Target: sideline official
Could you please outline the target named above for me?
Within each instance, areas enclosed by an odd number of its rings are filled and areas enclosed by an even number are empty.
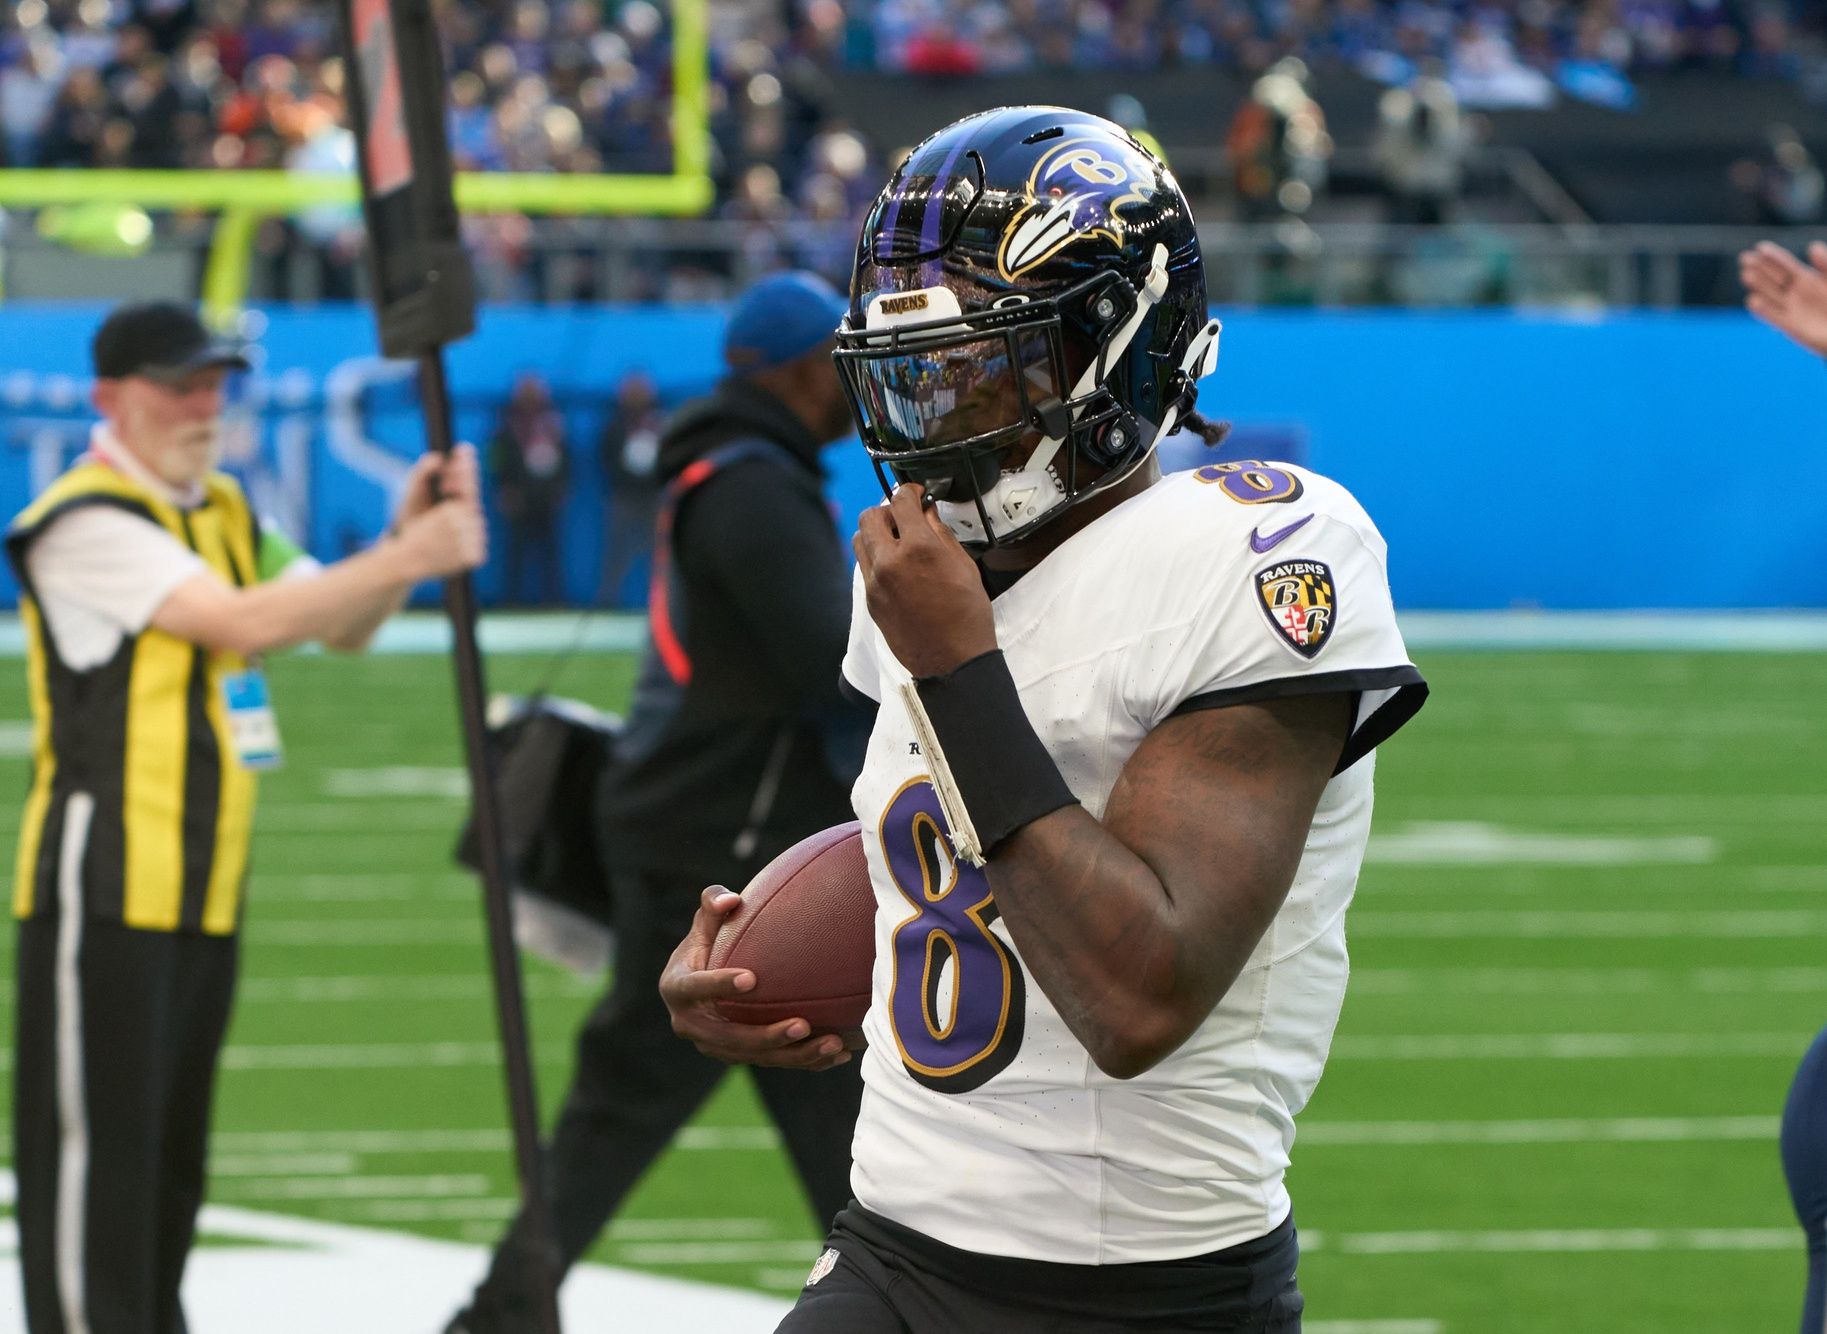
[[[562,1263],[573,1264],[728,1069],[676,1038],[657,988],[660,972],[709,883],[741,887],[768,860],[805,836],[852,818],[848,793],[860,765],[870,719],[839,693],[839,670],[849,634],[850,580],[844,549],[821,490],[820,450],[851,433],[850,411],[830,355],[845,302],[827,283],[810,274],[782,274],[758,283],[738,302],[724,340],[728,376],[710,396],[681,408],[661,440],[658,471],[665,482],[658,513],[648,646],[615,767],[605,785],[601,829],[617,900],[614,984],[578,1034],[576,1071],[553,1136],[546,1164]],[[822,1073],[755,1069],[756,1085],[823,1227],[849,1198],[850,1144],[862,1088],[853,1065]],[[530,1327],[523,1234],[518,1222],[504,1239],[471,1307],[452,1321],[448,1334],[512,1334]]]
[[[15,896],[18,925],[14,1135],[20,1253],[30,1334],[184,1334],[179,1288],[203,1192],[213,1077],[231,1007],[258,770],[278,765],[282,743],[257,655],[308,640],[359,650],[419,581],[478,566],[485,544],[473,452],[415,466],[389,539],[325,568],[256,517],[235,480],[215,470],[226,375],[247,366],[238,349],[215,342],[190,309],[150,302],[117,308],[93,338],[94,404],[101,417],[86,453],[10,525],[5,550],[20,584],[34,725],[33,780],[20,831]]]

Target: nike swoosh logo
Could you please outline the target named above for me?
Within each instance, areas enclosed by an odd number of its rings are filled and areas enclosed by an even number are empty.
[[[1268,552],[1310,521],[1314,516],[1309,514],[1281,529],[1265,536],[1261,535],[1259,529],[1253,529],[1250,536],[1250,544],[1253,550],[1259,554]]]

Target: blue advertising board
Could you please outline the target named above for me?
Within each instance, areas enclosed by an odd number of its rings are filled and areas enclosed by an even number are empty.
[[[1240,311],[1229,314],[1218,372],[1206,385],[1200,408],[1238,426],[1221,457],[1292,458],[1338,478],[1358,495],[1388,538],[1397,604],[1406,609],[1827,607],[1827,375],[1820,364],[1737,312],[1594,314]],[[365,309],[323,307],[258,311],[259,366],[241,388],[225,435],[228,464],[245,478],[259,508],[325,559],[346,554],[383,528],[391,496],[421,443],[410,366],[381,360]],[[529,371],[548,381],[567,426],[573,480],[559,527],[565,599],[588,604],[600,594],[607,487],[595,445],[618,382],[635,369],[651,374],[667,404],[705,390],[718,376],[722,311],[717,307],[485,308],[478,333],[447,354],[460,436],[486,443],[512,382]],[[89,306],[0,306],[0,508],[14,513],[80,449],[87,433],[87,342],[102,310]],[[846,526],[880,494],[867,460],[852,440],[830,450],[831,494]],[[1164,455],[1170,467],[1215,457],[1182,437]],[[606,600],[638,605],[643,581],[637,569]],[[481,578],[485,600],[501,593],[499,560]],[[10,575],[0,577],[0,596],[14,597]]]

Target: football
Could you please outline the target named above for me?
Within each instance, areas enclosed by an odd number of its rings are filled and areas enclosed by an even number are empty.
[[[742,998],[719,1001],[719,1012],[729,1020],[760,1025],[800,1016],[810,1024],[814,1035],[837,1032],[852,1048],[860,1043],[862,1022],[869,1004],[873,963],[875,905],[858,823],[850,822],[816,833],[790,848],[762,869],[742,892],[742,904],[723,925],[711,948],[709,968],[745,968],[755,973],[756,987]]]

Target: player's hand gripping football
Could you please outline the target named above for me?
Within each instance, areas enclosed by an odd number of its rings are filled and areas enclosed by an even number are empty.
[[[914,678],[940,676],[997,647],[992,607],[975,563],[932,507],[919,484],[905,483],[897,487],[890,502],[863,513],[853,544],[862,573],[869,613],[897,658]]]
[[[725,918],[741,904],[740,896],[719,885],[704,889],[690,932],[673,953],[663,971],[659,990],[669,1011],[675,1033],[693,1043],[703,1054],[725,1062],[789,1067],[818,1071],[832,1068],[852,1059],[837,1035],[809,1036],[810,1025],[798,1017],[766,1025],[743,1024],[726,1019],[717,1011],[716,1002],[741,996],[755,988],[755,973],[745,969],[708,969],[711,947]]]
[[[1740,274],[1748,293],[1746,303],[1749,311],[1815,355],[1827,356],[1827,245],[1816,241],[1808,247],[1809,264],[1805,264],[1773,242],[1765,241],[1739,255]]]

